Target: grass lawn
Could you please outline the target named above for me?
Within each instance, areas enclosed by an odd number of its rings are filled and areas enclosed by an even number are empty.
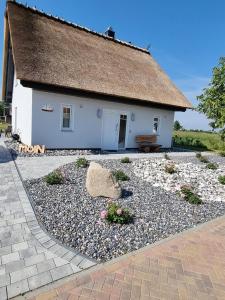
[[[220,136],[219,134],[215,133],[196,132],[186,131],[174,131],[173,138],[174,136],[174,146],[180,146],[182,147],[200,151],[206,150],[217,151],[225,151],[225,142],[221,141]]]

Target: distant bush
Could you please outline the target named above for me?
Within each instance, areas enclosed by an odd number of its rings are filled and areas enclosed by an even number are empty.
[[[75,163],[77,167],[82,168],[86,168],[88,165],[89,164],[87,159],[85,158],[79,158],[75,161],[77,162]]]
[[[225,176],[221,175],[218,177],[218,181],[222,184],[225,185]]]
[[[126,181],[130,180],[129,176],[128,176],[121,170],[117,170],[113,172],[113,174],[117,181]]]
[[[54,171],[50,173],[46,176],[45,177],[45,181],[48,182],[46,183],[50,185],[59,184],[63,183],[64,179],[62,173],[61,175],[60,171]]]
[[[208,149],[207,148],[198,138],[195,138],[187,136],[182,136],[174,135],[173,140],[174,145],[182,146],[186,146],[194,148]]]
[[[130,157],[125,157],[121,159],[121,163],[131,163],[130,159],[128,158]]]
[[[219,166],[215,163],[209,163],[205,166],[209,169],[216,170],[218,167]]]

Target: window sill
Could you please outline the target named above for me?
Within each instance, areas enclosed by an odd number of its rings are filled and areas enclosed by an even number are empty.
[[[61,128],[61,131],[64,132],[74,132],[72,131],[74,130],[70,129]]]

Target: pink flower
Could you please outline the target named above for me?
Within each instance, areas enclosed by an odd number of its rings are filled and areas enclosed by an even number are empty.
[[[104,219],[108,216],[108,212],[106,210],[102,210],[104,211],[101,211],[100,215],[101,219]]]
[[[116,215],[120,215],[124,212],[123,211],[120,207],[119,209],[117,209],[116,213],[118,214]]]

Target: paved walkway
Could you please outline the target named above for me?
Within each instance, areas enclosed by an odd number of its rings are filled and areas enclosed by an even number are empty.
[[[125,256],[118,260],[95,268],[76,277],[64,284],[53,287],[49,287],[47,291],[40,293],[36,296],[29,294],[25,299],[36,300],[89,300],[93,299],[112,300],[145,300],[149,299],[156,300],[160,299],[171,300],[194,300],[220,300],[225,299],[225,216],[181,234],[138,251],[134,254]]]
[[[4,146],[3,142],[0,138],[0,300],[5,300],[47,284],[95,265],[93,261],[60,245],[41,229],[37,221],[30,203],[11,157],[8,151]]]
[[[27,179],[32,179],[42,177],[48,174],[48,173],[61,166],[68,163],[74,162],[79,156],[73,155],[75,156],[55,156],[33,157],[17,157],[16,162],[17,165],[24,180]],[[132,159],[156,158],[163,158],[165,153],[127,153],[123,154],[115,153],[110,154],[106,154],[92,155],[81,156],[91,160],[95,160],[116,159],[120,159],[126,156]],[[193,157],[197,154],[194,152],[173,152],[169,153],[170,158],[177,157]],[[203,154],[205,153],[208,155],[215,155],[211,152],[202,152]]]

